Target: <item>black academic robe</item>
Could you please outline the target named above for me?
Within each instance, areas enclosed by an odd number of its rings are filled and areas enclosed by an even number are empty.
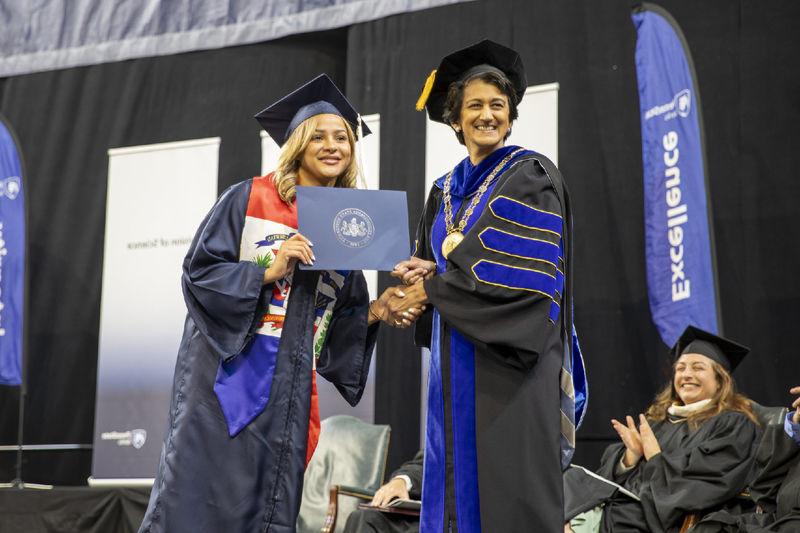
[[[431,347],[421,532],[428,533],[456,530],[462,533],[482,532],[560,531],[564,525],[561,462],[560,371],[564,354],[564,340],[571,338],[560,313],[562,307],[571,314],[570,303],[559,306],[564,288],[564,250],[569,248],[569,215],[564,183],[556,167],[542,155],[527,152],[502,171],[479,203],[467,226],[464,241],[444,260],[441,251],[444,226],[442,179],[432,186],[417,233],[416,256],[437,263],[437,275],[423,283],[432,308],[418,321],[415,334],[418,345]],[[473,195],[453,199],[454,220],[458,221]],[[516,148],[507,146],[495,159]],[[550,278],[559,284],[545,285]]]
[[[419,518],[395,513],[385,513],[377,510],[361,509],[350,514],[345,525],[344,533],[417,533],[419,529]],[[408,476],[411,482],[410,499],[419,500],[421,495],[423,472],[423,452],[420,451],[410,460],[400,466],[396,471],[392,473],[389,479],[402,475]]]
[[[761,511],[738,514],[728,511],[720,511],[706,516],[692,531],[699,533],[765,533],[770,532],[793,533],[800,532],[800,447],[785,433],[783,425],[771,425],[766,428],[756,453],[754,475],[749,487],[750,496]]]
[[[757,425],[741,413],[729,411],[720,414],[701,424],[695,431],[682,419],[674,418],[652,425],[662,451],[649,460],[642,459],[635,468],[618,476],[614,473],[626,449],[623,444],[615,444],[606,449],[597,474],[618,483],[641,498],[641,503],[619,494],[610,500],[593,502],[596,506],[605,502],[601,532],[607,533],[635,532],[668,533],[678,532],[687,514],[717,509],[736,496],[745,488],[752,465],[755,445],[759,432]]]
[[[295,269],[266,406],[244,429],[231,436],[214,388],[221,362],[252,355],[249,350],[270,301],[273,285],[263,285],[264,265],[240,259],[240,248],[252,183],[251,179],[226,190],[201,225],[184,260],[182,282],[188,313],[176,363],[168,426],[153,490],[140,533],[293,533],[300,504],[306,459],[314,351],[313,328],[317,313],[319,272]],[[356,405],[365,385],[377,328],[367,326],[368,294],[362,272],[350,272],[337,297],[327,337],[316,362],[316,371],[334,384],[349,403]]]

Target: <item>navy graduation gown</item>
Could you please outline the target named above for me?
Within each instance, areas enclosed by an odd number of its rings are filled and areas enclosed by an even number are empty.
[[[147,512],[139,532],[143,533],[293,532],[300,503],[306,458],[314,353],[315,321],[319,321],[319,308],[330,303],[330,298],[321,298],[318,288],[321,273],[296,269],[269,380],[261,377],[262,397],[269,400],[261,409],[250,409],[252,419],[232,428],[214,391],[222,363],[231,364],[257,356],[256,347],[274,291],[273,285],[263,285],[264,265],[240,259],[245,219],[250,217],[251,189],[257,183],[262,194],[269,178],[256,178],[231,187],[221,197],[201,225],[184,260],[182,283],[188,313],[176,364],[168,428]],[[316,371],[333,383],[352,406],[359,401],[366,379],[378,326],[367,327],[368,295],[362,272],[355,271],[348,273],[336,299],[323,346],[317,349]]]

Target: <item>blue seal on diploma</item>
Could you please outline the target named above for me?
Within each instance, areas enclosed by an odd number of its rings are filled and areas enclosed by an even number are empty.
[[[314,243],[314,254],[316,258],[314,265],[300,265],[300,269],[327,270],[374,270],[391,271],[397,262],[409,257],[409,232],[406,193],[402,191],[388,191],[349,189],[329,187],[298,187],[296,187],[298,214],[298,231]]]

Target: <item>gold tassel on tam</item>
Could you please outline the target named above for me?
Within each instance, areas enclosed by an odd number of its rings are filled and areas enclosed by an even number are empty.
[[[425,83],[421,94],[416,104],[416,111],[422,111],[425,106],[434,84],[436,73],[436,69],[434,69],[427,78]]]

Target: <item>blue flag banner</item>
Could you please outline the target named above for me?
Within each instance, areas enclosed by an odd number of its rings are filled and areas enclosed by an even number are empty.
[[[707,183],[700,103],[691,57],[683,35],[674,19],[660,7],[646,3],[634,9],[632,17],[638,34],[635,57],[640,101],[644,182],[645,247],[649,302],[654,322],[664,342],[671,347],[686,326],[691,324],[707,331],[719,333],[715,262],[707,193]]]
[[[23,310],[25,251],[25,220],[24,199],[22,185],[22,167],[14,136],[5,121],[0,116],[0,385],[21,385],[21,363],[23,344]]]

